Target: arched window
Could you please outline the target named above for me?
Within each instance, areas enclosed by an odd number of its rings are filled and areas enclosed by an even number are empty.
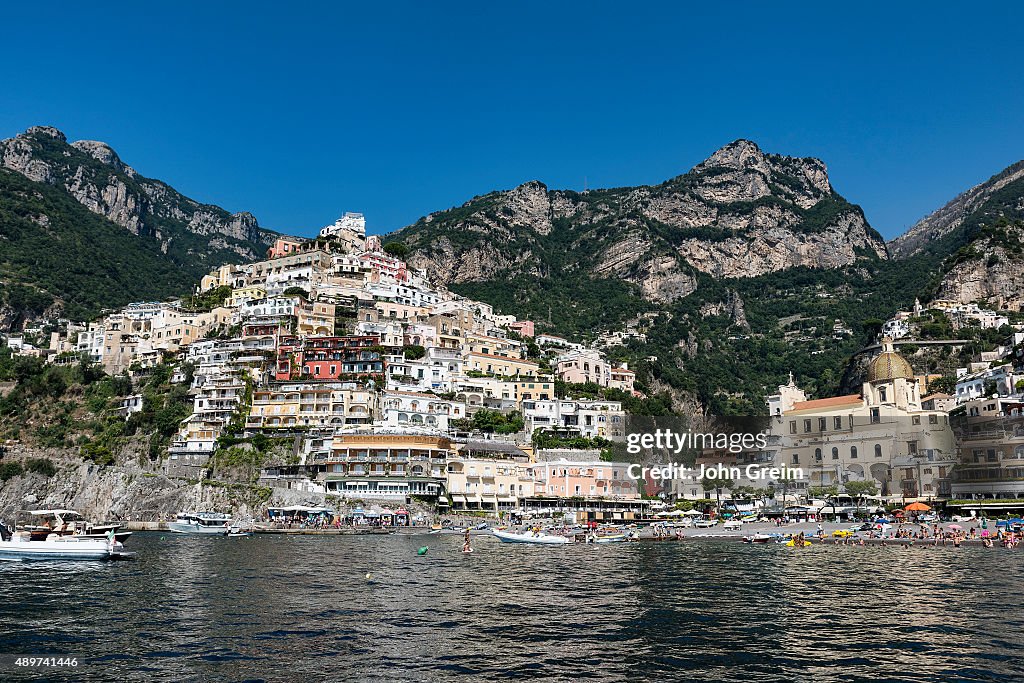
[[[833,447],[832,450],[832,459],[835,460],[839,459],[839,451],[838,447]]]
[[[820,448],[816,448],[815,451],[815,460],[817,461],[821,461],[822,459],[822,452]]]
[[[882,448],[880,444],[876,444],[874,447],[874,455],[879,458],[882,457]]]
[[[858,455],[858,451],[856,446],[851,446],[850,451],[850,455],[851,459],[856,459]]]

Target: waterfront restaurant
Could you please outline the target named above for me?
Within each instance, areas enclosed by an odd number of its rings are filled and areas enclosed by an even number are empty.
[[[446,461],[455,452],[452,443],[445,437],[426,435],[371,433],[348,433],[334,435],[330,454],[319,477],[323,483],[327,494],[346,498],[390,500],[407,504],[413,496],[436,500],[444,490]]]

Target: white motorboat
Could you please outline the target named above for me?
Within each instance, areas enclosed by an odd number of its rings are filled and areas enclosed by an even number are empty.
[[[710,518],[702,517],[694,520],[693,525],[696,528],[710,528],[716,526],[717,520]]]
[[[42,510],[20,511],[17,516],[25,521],[16,523],[16,530],[30,532],[33,540],[43,540],[52,534],[104,540],[108,537],[110,531],[114,531],[115,539],[122,544],[133,532],[121,529],[121,524],[96,524],[88,521],[76,511],[64,509],[44,509]]]
[[[200,512],[196,513],[186,512],[177,514],[175,521],[168,523],[168,529],[173,532],[192,534],[226,535],[232,523],[231,517],[219,513],[209,512]]]
[[[100,560],[127,559],[134,557],[134,553],[125,553],[123,545],[114,539],[112,534],[106,539],[88,538],[72,535],[62,536],[58,534],[51,534],[43,540],[33,540],[31,532],[27,531],[10,532],[6,527],[0,524],[0,558],[7,560]]]
[[[602,544],[617,543],[628,542],[632,539],[630,534],[615,534],[613,535],[597,536],[593,539],[593,543]]]
[[[747,543],[767,543],[779,540],[779,535],[775,534],[767,534],[758,532],[750,536],[745,536],[743,540]]]
[[[525,543],[534,544],[557,545],[568,544],[572,542],[569,538],[564,536],[552,535],[537,531],[529,531],[519,534],[511,532],[494,530],[492,534],[502,542],[509,543]]]

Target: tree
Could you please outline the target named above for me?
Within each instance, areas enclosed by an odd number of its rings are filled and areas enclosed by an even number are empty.
[[[420,345],[405,345],[403,348],[403,354],[406,359],[411,360],[417,360],[422,358],[425,356],[426,352],[424,347]]]
[[[929,392],[940,392],[950,394],[955,392],[956,379],[954,376],[947,375],[931,380],[928,385]]]
[[[721,494],[723,490],[731,490],[736,483],[728,478],[714,478],[710,477],[705,474],[700,481],[701,485],[705,492],[709,490],[714,490],[716,494],[716,505],[717,515],[721,516]]]
[[[409,249],[405,244],[395,241],[394,241],[383,244],[383,251],[389,255],[399,259],[405,259],[409,253]]]
[[[305,300],[309,300],[309,292],[301,287],[296,286],[292,286],[285,289],[282,295],[286,297],[299,296]]]
[[[885,322],[877,318],[870,318],[865,320],[861,323],[861,327],[865,334],[872,338],[876,337],[881,331]]]
[[[866,480],[862,481],[851,481],[846,483],[844,487],[847,494],[854,498],[858,506],[862,504],[864,499],[869,496],[877,495],[878,490],[877,483],[873,480]]]

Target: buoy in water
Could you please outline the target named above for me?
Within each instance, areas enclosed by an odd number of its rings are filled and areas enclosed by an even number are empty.
[[[428,550],[428,546],[421,546],[417,551],[417,555],[421,556],[426,554]]]
[[[372,575],[371,573],[367,573],[365,576],[366,579],[368,580],[372,579]]]

